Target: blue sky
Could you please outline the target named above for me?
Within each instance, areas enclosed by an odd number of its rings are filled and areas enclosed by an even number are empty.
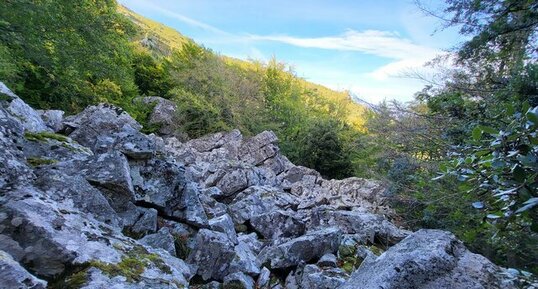
[[[298,75],[310,81],[322,84],[334,89],[349,90],[363,99],[375,103],[384,99],[404,101],[412,100],[413,94],[423,87],[424,83],[406,76],[411,71],[425,71],[423,64],[437,55],[457,45],[461,39],[454,29],[433,33],[441,26],[437,19],[426,16],[416,8],[411,0],[286,0],[261,1],[245,0],[229,0],[225,1],[209,0],[118,0],[124,5],[138,13],[174,28],[197,42],[222,54],[243,59],[255,59],[265,61],[274,56],[292,66]],[[440,1],[429,0],[425,3],[431,7],[439,7]]]

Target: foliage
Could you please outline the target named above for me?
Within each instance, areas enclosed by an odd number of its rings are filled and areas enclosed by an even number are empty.
[[[38,1],[17,0],[13,1],[2,1],[0,5],[0,53],[10,55],[14,63],[8,73],[2,68],[2,77],[15,92],[32,105],[41,108],[55,107],[71,111],[78,110],[91,103],[95,103],[99,97],[109,97],[100,93],[110,93],[108,89],[112,83],[120,90],[123,97],[131,97],[136,93],[131,66],[131,50],[129,42],[129,35],[132,29],[122,16],[116,13],[116,2],[110,0],[88,1]],[[107,87],[103,90],[104,80]]]
[[[335,121],[329,120],[323,120],[312,123],[309,128],[305,130],[302,140],[303,145],[300,152],[300,159],[305,166],[315,169],[325,177],[338,179],[350,176],[352,166],[349,153],[345,149],[342,140],[338,134],[341,124]]]

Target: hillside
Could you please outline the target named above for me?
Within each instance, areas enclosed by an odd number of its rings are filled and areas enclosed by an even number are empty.
[[[358,130],[365,130],[366,115],[365,117],[366,107],[354,102],[346,91],[335,91],[321,85],[309,82],[298,77],[294,76],[301,86],[306,90],[312,91],[313,95],[303,95],[304,104],[310,106],[331,116],[338,117],[344,114],[346,123]],[[136,40],[144,46],[162,56],[170,56],[174,50],[181,50],[185,43],[195,44],[193,40],[183,35],[179,32],[165,25],[142,16],[136,13],[122,5],[118,5],[118,11],[122,14],[126,16],[138,26],[140,32]],[[260,70],[260,64],[231,57],[217,54],[220,59],[229,65],[234,66],[246,71],[254,72]]]

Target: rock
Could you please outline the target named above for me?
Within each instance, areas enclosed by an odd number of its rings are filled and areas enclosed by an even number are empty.
[[[95,157],[87,162],[84,170],[81,171],[85,176],[89,183],[93,185],[104,193],[113,208],[119,211],[125,211],[127,204],[135,199],[134,189],[132,183],[129,165],[125,156],[117,152],[107,153],[95,156]]]
[[[263,267],[260,272],[260,273],[256,282],[256,288],[265,289],[269,287],[270,280],[270,276],[271,272],[265,267]]]
[[[222,284],[216,281],[212,281],[212,282],[205,284],[200,287],[198,287],[196,288],[203,289],[222,289]]]
[[[254,285],[254,281],[250,276],[246,275],[243,273],[235,273],[230,275],[229,275],[224,279],[223,288],[224,289],[255,289]]]
[[[170,216],[173,214],[173,210],[178,206],[185,184],[184,172],[184,168],[170,160],[154,158],[146,161],[142,161],[130,162],[130,172],[135,193],[135,200],[146,203],[158,208],[163,212]]]
[[[199,189],[196,183],[188,183],[184,189],[178,205],[173,213],[173,217],[179,218],[186,223],[195,226],[199,227],[204,228],[208,226],[208,219],[203,207],[198,197],[199,193]]]
[[[138,208],[142,213],[130,229],[130,230],[136,234],[140,234],[144,235],[155,232],[157,229],[157,222],[158,210],[151,208],[147,209],[143,208]]]
[[[248,244],[241,242],[235,246],[234,251],[235,254],[233,259],[228,270],[228,273],[242,272],[251,275],[257,275],[260,273],[260,269],[261,265],[257,257],[251,249]]]
[[[267,239],[275,239],[281,237],[297,237],[304,234],[306,230],[305,223],[298,217],[296,212],[290,211],[277,210],[267,213],[251,217],[250,219],[250,223],[255,230]]]
[[[45,192],[48,197],[52,200],[58,202],[68,199],[73,203],[74,207],[83,212],[90,213],[97,219],[107,224],[118,226],[120,223],[120,218],[100,191],[89,184],[84,177],[78,175],[74,176],[70,176],[63,173],[59,170],[54,168],[44,168],[36,171],[37,175],[36,186]]]
[[[249,246],[250,250],[256,254],[257,256],[261,250],[264,246],[264,245],[265,244],[258,240],[257,234],[255,233],[252,233],[248,234],[239,234],[238,237],[238,242],[243,243]]]
[[[315,265],[309,264],[304,267],[301,277],[300,288],[323,289],[333,289],[337,288],[341,285],[347,280],[348,276],[344,271],[338,268],[331,268],[324,270],[321,269]]]
[[[13,99],[18,97],[4,84],[4,83],[0,81],[0,94],[5,96],[12,100]]]
[[[126,126],[139,131],[142,127],[130,116],[120,108],[107,104],[98,104],[100,105],[87,107],[84,111],[74,116],[66,117],[64,120],[64,126],[63,130],[69,136],[80,144],[93,150],[95,149],[95,145],[99,137],[116,133],[121,132]]]
[[[323,267],[337,267],[337,258],[334,254],[330,253],[329,253],[322,256],[317,263],[318,266]]]
[[[158,232],[154,234],[148,235],[139,240],[139,242],[145,245],[150,246],[154,248],[159,248],[163,249],[168,252],[175,257],[176,253],[174,242],[174,238],[171,234],[169,229],[165,227],[166,228],[161,228]]]
[[[9,254],[5,252],[0,250],[0,287],[5,288],[34,289],[43,289],[47,288],[47,282],[39,279],[32,275],[25,269],[16,262]]]
[[[49,127],[52,131],[57,132],[61,130],[63,126],[62,121],[63,123],[63,120],[64,112],[60,110],[39,110],[37,111],[47,127]]]
[[[361,266],[340,289],[348,289],[360,287],[365,289],[382,287],[386,289],[397,288],[402,289],[465,288],[515,288],[512,284],[504,283],[501,278],[500,269],[483,257],[470,252],[450,233],[437,230],[419,230],[388,250],[374,261]]]
[[[220,232],[212,231],[205,229],[201,229],[196,236],[195,247],[190,253],[187,259],[187,262],[196,266],[197,266],[197,274],[204,280],[214,279],[217,280],[222,280],[226,275],[229,266],[235,255],[234,246],[226,234]]]
[[[279,209],[284,210],[298,206],[298,200],[292,196],[274,187],[268,186],[255,186],[249,188],[237,195],[228,207],[232,218],[236,224],[241,224],[249,220],[254,216],[256,216]]]
[[[237,235],[234,228],[234,224],[231,218],[228,214],[226,214],[219,217],[214,218],[208,221],[209,225],[209,226],[212,230],[224,233],[226,234],[232,243],[237,244],[238,242]]]
[[[177,116],[177,105],[173,102],[169,100],[159,97],[143,97],[142,102],[150,105],[154,105],[153,109],[149,117],[148,124],[154,126],[158,127],[158,133],[161,135],[171,135],[175,133],[177,129],[178,125]]]
[[[278,139],[275,134],[271,131],[265,131],[257,135],[244,142],[241,146],[240,151],[241,152],[240,159],[245,162],[254,165],[258,165],[275,156],[276,156],[279,151],[279,147],[275,145],[278,143]]]
[[[29,164],[35,167],[39,166],[55,164],[59,162],[80,161],[87,160],[93,156],[93,152],[68,138],[62,135],[50,133],[25,133],[25,141],[22,146],[24,154]]]
[[[286,268],[296,266],[302,262],[308,262],[319,258],[328,253],[336,253],[341,237],[341,232],[335,228],[329,228],[317,231],[310,232],[305,235],[274,246],[264,248],[260,254],[260,258],[263,264],[269,264],[271,269]]]
[[[18,97],[15,97],[8,105],[7,109],[11,114],[20,119],[23,126],[26,131],[35,133],[47,131],[51,132],[52,130],[46,126],[38,112],[33,109]]]
[[[322,208],[318,209],[314,209],[312,214],[310,227],[337,227],[341,229],[344,234],[356,234],[363,243],[370,242],[368,243],[380,242],[384,245],[392,245],[398,242],[407,236],[410,232],[398,228],[393,224],[388,221],[382,216],[369,213],[365,213],[354,211],[337,211]]]
[[[120,151],[130,159],[133,160],[146,160],[152,158],[156,152],[156,146],[155,139],[145,135],[130,126],[124,126],[117,132],[100,136],[98,138],[93,148],[94,152],[99,153],[103,153],[116,151]]]

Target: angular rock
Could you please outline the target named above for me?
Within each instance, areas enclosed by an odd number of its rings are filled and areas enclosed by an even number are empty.
[[[16,117],[20,119],[23,126],[26,131],[35,133],[38,132],[48,131],[51,132],[52,130],[48,127],[44,123],[38,112],[33,109],[23,101],[20,98],[16,97],[9,104],[7,110]]]
[[[275,239],[279,237],[297,237],[304,234],[306,230],[304,221],[298,217],[296,212],[289,211],[278,210],[263,214],[254,216],[250,218],[250,223],[255,230],[267,239]]]
[[[120,132],[126,127],[129,127],[136,130],[140,130],[141,126],[128,114],[120,108],[107,104],[99,104],[99,105],[87,107],[84,111],[74,116],[66,117],[64,120],[64,126],[63,130],[73,139],[82,145],[94,150],[98,137]]]
[[[360,267],[340,289],[362,288],[409,289],[460,288],[516,288],[511,284],[501,279],[501,269],[482,256],[470,252],[450,233],[438,230],[419,230],[388,250],[379,258]]]
[[[61,172],[61,170],[50,168],[44,168],[36,171],[37,178],[35,185],[39,188],[44,191],[47,196],[52,200],[59,202],[68,199],[73,202],[74,207],[83,212],[94,214],[95,218],[107,224],[118,226],[121,220],[107,200],[99,190],[89,184],[84,177],[78,175],[74,176],[70,176]]]
[[[38,110],[37,112],[39,113],[46,126],[53,130],[51,131],[57,132],[61,130],[63,126],[63,121],[64,111],[58,110]]]
[[[298,200],[294,197],[274,187],[266,186],[255,186],[249,188],[237,195],[229,206],[230,215],[236,224],[241,224],[249,220],[254,216],[260,215],[269,212],[280,209],[284,210],[298,206]]]
[[[47,282],[39,279],[32,275],[25,269],[16,262],[9,254],[5,252],[0,250],[0,287],[4,288],[33,289],[45,289],[47,286]]]
[[[323,270],[315,265],[309,264],[304,267],[301,277],[300,288],[323,289],[333,289],[337,288],[341,285],[347,280],[348,276],[344,271],[338,268],[332,268]]]
[[[334,254],[330,253],[324,255],[318,260],[317,265],[321,267],[337,267],[337,258]]]
[[[264,289],[269,287],[270,279],[271,272],[265,267],[264,266],[261,270],[259,275],[256,281],[256,288]]]
[[[305,235],[274,246],[264,248],[260,254],[260,258],[263,264],[269,264],[271,269],[286,268],[296,266],[302,262],[308,262],[319,258],[328,253],[336,253],[341,237],[341,231],[335,228],[329,228],[317,231],[310,232]]]
[[[179,165],[167,160],[158,159],[154,158],[146,161],[131,162],[130,165],[132,181],[134,187],[136,200],[147,203],[158,208],[170,216],[174,209],[178,204],[185,184],[184,172],[184,168]]]
[[[255,289],[254,284],[254,280],[249,276],[243,273],[235,273],[225,277],[223,285],[223,289]]]
[[[84,174],[89,183],[101,190],[108,199],[112,207],[119,211],[123,211],[126,209],[129,202],[134,201],[135,196],[131,178],[129,165],[125,156],[117,152],[100,154],[88,161],[81,173]]]
[[[251,249],[248,244],[241,242],[234,248],[235,255],[232,261],[228,270],[228,273],[242,272],[251,275],[259,275],[260,271],[261,264],[254,253]]]
[[[185,187],[183,191],[177,207],[173,212],[172,216],[180,219],[186,223],[195,226],[199,227],[204,228],[208,226],[208,219],[204,209],[198,197],[199,193],[199,189],[196,183],[188,183]]]
[[[169,229],[165,227],[166,228],[161,228],[158,232],[154,234],[148,235],[139,240],[139,242],[145,245],[155,248],[159,248],[163,249],[168,252],[175,257],[176,253],[174,242],[174,238],[171,234]]]
[[[226,214],[219,217],[214,218],[209,220],[209,226],[212,230],[224,233],[226,234],[232,243],[237,244],[238,242],[237,235],[234,228],[234,224],[231,218],[228,214]]]
[[[158,128],[158,133],[161,135],[171,135],[175,133],[178,125],[177,120],[177,105],[173,102],[169,100],[159,97],[143,97],[142,102],[150,105],[154,105],[153,109],[149,117],[148,125],[157,126]]]
[[[195,247],[190,253],[187,259],[187,262],[196,266],[197,268],[196,273],[204,280],[214,279],[217,280],[222,280],[227,274],[229,266],[235,255],[234,246],[225,233],[213,231],[205,229],[201,229],[196,236]]]
[[[341,229],[344,234],[355,234],[360,237],[364,243],[368,242],[372,243],[376,242],[380,242],[384,245],[392,245],[398,242],[407,236],[410,232],[398,228],[393,224],[386,220],[383,216],[355,211],[337,211],[320,208],[321,209],[314,209],[312,214],[310,227],[337,227]]]
[[[261,242],[258,238],[256,233],[252,233],[248,234],[239,234],[238,237],[238,242],[243,243],[248,245],[251,251],[255,253],[256,255],[260,253],[261,249],[263,248],[265,244]]]
[[[258,165],[275,156],[276,156],[279,151],[277,144],[278,143],[278,139],[275,134],[271,131],[265,131],[257,135],[244,142],[241,146],[240,151],[241,152],[240,159],[245,162],[254,165]]]

